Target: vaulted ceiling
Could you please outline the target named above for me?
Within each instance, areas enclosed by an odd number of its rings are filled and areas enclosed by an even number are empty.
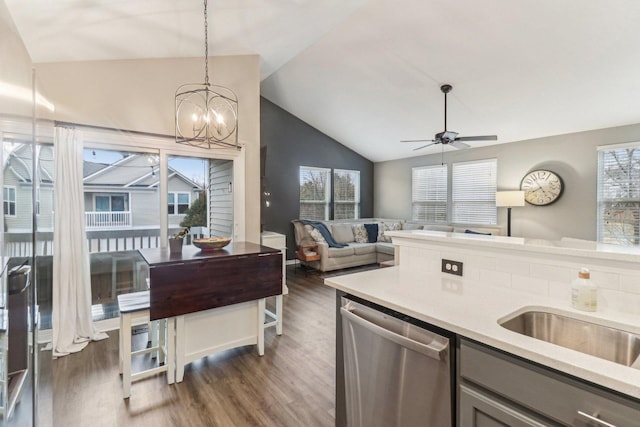
[[[399,139],[429,139],[444,129],[442,83],[454,85],[449,97],[448,128],[463,136],[498,134],[497,144],[640,122],[640,2],[636,0],[346,0],[209,0],[210,55],[258,54],[261,58],[262,96],[374,162],[438,152],[439,146],[413,151],[419,144],[400,144]],[[194,0],[5,0],[34,63],[45,62],[145,58],[190,57],[203,55],[203,21],[202,2]],[[474,148],[495,142],[473,142]]]

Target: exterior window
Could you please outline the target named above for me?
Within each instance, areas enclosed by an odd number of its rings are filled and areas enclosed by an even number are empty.
[[[301,166],[299,170],[300,200],[300,219],[323,220],[328,220],[329,218],[331,187],[330,179],[331,169],[309,167]]]
[[[447,165],[439,165],[437,166],[416,167],[412,169],[412,219],[437,223],[447,223]]]
[[[597,201],[598,207],[597,230],[598,242],[626,245],[640,245],[640,143],[620,145],[600,147],[598,155],[598,178]]]
[[[463,224],[493,225],[497,223],[495,194],[497,187],[497,159],[492,159],[452,164],[452,223]]]
[[[168,193],[168,214],[171,215],[186,214],[190,206],[190,193]]]
[[[334,169],[334,219],[356,219],[360,217],[360,171]]]
[[[16,216],[16,187],[8,187],[4,187],[3,196],[4,208],[4,212],[6,216]]]
[[[128,195],[95,195],[95,210],[98,212],[123,212],[127,210],[126,207],[128,199]]]

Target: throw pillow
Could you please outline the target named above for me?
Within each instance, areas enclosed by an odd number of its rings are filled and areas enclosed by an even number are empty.
[[[351,224],[345,224],[347,223],[342,224],[338,223],[339,224],[331,224],[331,234],[334,240],[338,243],[345,244],[349,243],[354,242],[354,234],[352,229]]]
[[[377,242],[378,236],[378,232],[379,228],[377,223],[372,223],[374,224],[364,224],[366,231],[368,239],[368,243],[373,243]]]
[[[363,224],[356,224],[352,226],[353,231],[354,239],[356,243],[369,243],[368,234],[367,230]]]
[[[315,242],[325,243],[326,241],[320,232],[314,227],[310,225],[305,225],[304,227],[306,231],[311,237]]]
[[[383,232],[379,240],[382,242],[390,243],[392,240],[390,236],[386,236],[384,232],[391,231],[395,231],[402,230],[402,225],[400,222],[396,222],[390,223],[385,222],[381,225],[383,225]]]

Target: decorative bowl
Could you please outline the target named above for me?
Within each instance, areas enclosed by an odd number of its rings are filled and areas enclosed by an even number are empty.
[[[231,242],[231,238],[225,237],[212,237],[210,238],[202,238],[193,240],[193,245],[197,247],[203,251],[209,251],[223,248]]]

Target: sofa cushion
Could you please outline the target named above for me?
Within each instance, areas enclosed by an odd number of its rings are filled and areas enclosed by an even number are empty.
[[[354,236],[351,224],[331,224],[331,233],[334,239],[338,243],[349,243],[354,242]]]
[[[377,242],[378,238],[379,230],[379,224],[375,223],[370,223],[372,224],[364,224],[367,233],[368,243],[373,243]]]
[[[362,255],[374,253],[376,252],[376,244],[364,243],[354,243],[350,245],[354,250],[354,254],[357,255]]]
[[[322,242],[322,243],[326,242],[326,241],[320,232],[314,227],[310,225],[305,225],[304,227],[306,232],[308,233],[315,242]]]
[[[357,243],[368,243],[368,236],[367,231],[364,224],[356,224],[352,226],[354,241]]]
[[[391,237],[385,235],[385,232],[390,231],[395,231],[402,230],[402,223],[400,222],[383,222],[382,225],[383,226],[383,230],[382,234],[379,238],[380,243],[381,242],[390,243],[391,241]]]
[[[335,258],[346,257],[354,255],[354,249],[351,245],[343,248],[328,248],[328,257],[331,258]]]
[[[453,232],[454,230],[455,229],[451,226],[445,225],[425,225],[423,229],[426,230],[436,231],[447,232]]]
[[[380,253],[382,253],[393,256],[394,255],[394,251],[395,249],[393,244],[389,243],[378,242],[376,245],[376,251]]]
[[[419,224],[411,223],[404,223],[402,226],[402,230],[423,230],[424,226]]]

